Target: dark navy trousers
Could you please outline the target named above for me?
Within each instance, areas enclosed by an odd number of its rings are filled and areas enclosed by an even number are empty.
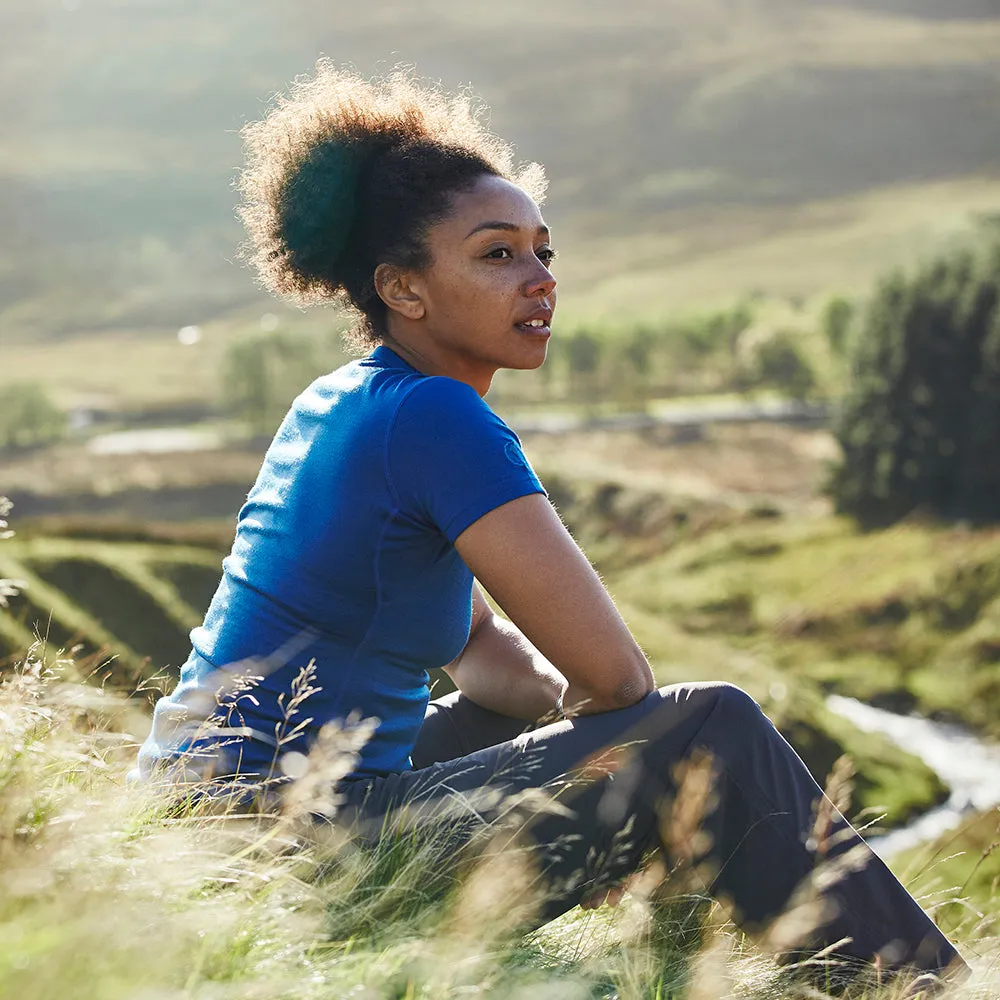
[[[479,707],[457,692],[431,703],[413,754],[413,771],[344,782],[342,816],[355,823],[361,839],[381,836],[389,816],[403,816],[408,824],[446,823],[460,841],[499,815],[518,793],[545,788],[561,806],[555,811],[542,808],[524,823],[528,840],[549,889],[541,918],[549,920],[578,903],[592,889],[621,881],[658,848],[673,862],[683,859],[703,878],[706,889],[728,905],[737,924],[752,933],[763,931],[804,894],[819,900],[807,938],[787,952],[794,958],[846,939],[835,954],[892,969],[907,967],[936,972],[961,963],[954,948],[896,878],[833,807],[798,756],[747,694],[728,683],[677,684],[654,691],[631,708],[556,722],[525,733],[525,723]]]

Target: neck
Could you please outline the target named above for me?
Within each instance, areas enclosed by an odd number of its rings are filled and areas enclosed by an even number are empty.
[[[415,338],[394,335],[392,330],[383,335],[382,343],[405,360],[414,368],[423,374],[449,377],[467,383],[483,398],[488,391],[495,371],[485,372],[467,365],[463,365],[460,358],[450,356],[446,359],[430,344],[423,343]]]

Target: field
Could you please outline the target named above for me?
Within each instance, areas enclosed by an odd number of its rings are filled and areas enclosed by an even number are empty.
[[[29,584],[0,619],[0,636],[10,652],[40,635],[34,654],[57,672],[46,682],[8,672],[3,734],[17,743],[0,782],[7,820],[0,844],[19,895],[0,894],[7,950],[0,948],[0,994],[20,997],[127,996],[136,983],[156,984],[162,996],[330,996],[363,987],[362,996],[459,997],[472,987],[491,996],[640,997],[805,996],[685,883],[668,883],[681,897],[650,910],[649,886],[637,885],[620,911],[572,914],[528,937],[491,916],[523,872],[486,866],[468,884],[444,882],[418,850],[366,867],[328,845],[275,853],[268,827],[243,822],[222,835],[209,815],[172,813],[121,786],[154,691],[167,686],[186,649],[186,632],[208,602],[231,528],[226,522],[155,524],[64,516],[20,523],[17,537],[0,543],[0,574]],[[939,800],[944,791],[931,771],[881,738],[862,733],[824,708],[823,694],[835,690],[894,707],[959,719],[983,734],[997,735],[998,704],[989,651],[997,647],[1000,534],[919,524],[863,535],[827,512],[811,488],[832,448],[823,431],[752,425],[708,430],[701,441],[650,441],[629,433],[526,438],[562,515],[596,562],[661,680],[729,678],[752,691],[819,775],[846,750],[859,767],[853,809],[882,815],[890,827]],[[988,997],[995,978],[996,811],[968,821],[962,831],[897,862],[974,960],[978,985],[956,997]],[[130,925],[158,941],[156,960],[143,959]],[[277,827],[279,843],[299,842],[298,828],[287,814]],[[100,984],[100,992],[77,992],[77,978]],[[64,914],[60,897],[74,898],[77,915]]]
[[[997,67],[1000,63],[1000,19],[983,0],[950,3],[947,17],[920,0],[886,3],[693,0],[666,5],[644,0],[622,12],[596,3],[506,4],[501,14],[449,0],[421,5],[294,2],[278,7],[227,0],[206,6],[190,0],[129,5],[97,0],[49,11],[6,0],[0,4],[0,77],[11,107],[0,151],[6,193],[0,206],[0,344],[27,349],[17,360],[28,377],[45,376],[27,347],[68,337],[94,339],[97,373],[109,336],[150,341],[150,359],[129,358],[133,374],[156,365],[170,336],[184,324],[251,323],[273,308],[232,258],[240,237],[230,182],[240,158],[237,129],[260,114],[266,99],[325,53],[368,74],[403,62],[450,88],[468,85],[491,106],[495,128],[515,142],[522,157],[544,162],[553,181],[546,209],[560,248],[566,319],[656,317],[757,292],[773,296],[863,293],[873,271],[907,261],[998,206]],[[499,30],[519,18],[536,25],[532,33]]]
[[[0,0],[0,83],[7,98],[0,148],[0,495],[13,497],[12,538],[0,529],[0,999],[5,1000],[268,1000],[496,998],[500,1000],[820,1000],[835,984],[836,962],[783,970],[708,899],[695,873],[654,862],[616,910],[577,911],[530,931],[537,886],[511,827],[490,828],[457,871],[440,864],[441,845],[389,835],[370,853],[306,818],[332,809],[323,789],[352,766],[349,735],[312,757],[306,777],[264,815],[228,812],[128,782],[155,697],[172,686],[209,600],[276,415],[307,380],[344,362],[344,315],[332,308],[304,312],[265,297],[235,257],[241,234],[233,209],[241,127],[322,54],[367,76],[403,63],[450,90],[470,86],[522,158],[546,164],[560,301],[548,363],[538,372],[499,374],[488,401],[516,430],[566,524],[593,561],[662,682],[727,679],[749,690],[833,794],[867,830],[903,828],[947,799],[950,790],[924,762],[831,710],[830,693],[961,726],[989,745],[1000,743],[1000,528],[910,518],[888,530],[865,532],[835,514],[821,487],[840,451],[828,424],[848,387],[865,304],[878,278],[1000,224],[1000,10],[994,0],[636,0],[629,5],[561,0],[504,3],[204,0]],[[1000,809],[968,810],[958,828],[889,862],[970,960],[974,976],[944,1000],[993,1000],[1000,995]],[[15,382],[56,411],[51,441],[11,436]],[[131,451],[106,433],[162,430],[215,441],[198,451]],[[760,404],[798,404],[799,422],[667,418]],[[241,403],[232,359],[256,344],[262,394]],[[848,1000],[900,1000],[901,983],[863,982]],[[790,345],[781,368],[763,365],[767,345]],[[791,911],[782,928],[800,931],[805,911]]]
[[[639,323],[662,324],[735,302],[747,293],[766,295],[757,311],[780,319],[795,329],[810,329],[828,296],[837,293],[863,303],[874,276],[894,265],[908,266],[969,233],[978,219],[990,218],[1000,205],[1000,180],[984,176],[946,182],[901,186],[795,206],[752,206],[722,209],[681,209],[637,220],[633,232],[621,235],[599,221],[585,232],[560,237],[561,254],[556,273],[561,285],[556,338],[580,326],[619,329]],[[200,323],[200,342],[186,347],[177,341],[177,325],[121,326],[67,339],[0,333],[10,371],[18,380],[43,384],[60,405],[129,413],[190,406],[219,407],[222,366],[228,346],[272,322],[320,343],[325,368],[334,368],[346,358],[338,337],[346,322],[336,310],[302,313],[265,299]]]

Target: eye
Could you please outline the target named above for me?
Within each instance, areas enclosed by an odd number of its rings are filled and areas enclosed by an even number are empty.
[[[545,246],[540,248],[536,251],[536,257],[547,265],[553,262],[558,256],[557,251],[550,247]]]
[[[495,260],[512,259],[512,254],[508,247],[497,247],[490,250],[485,254],[485,258]]]

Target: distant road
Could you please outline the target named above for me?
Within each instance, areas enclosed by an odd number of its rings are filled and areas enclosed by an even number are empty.
[[[586,415],[563,413],[518,414],[509,418],[507,422],[517,433],[533,433],[556,434],[584,430],[641,430],[659,427],[694,427],[709,424],[767,422],[813,423],[820,424],[829,420],[832,408],[827,404],[813,404],[790,400],[768,400],[751,402],[739,399],[726,398],[715,401],[708,400],[664,406],[651,413],[630,413],[599,415]]]
[[[673,404],[659,404],[653,412],[598,415],[553,412],[511,415],[507,421],[517,433],[556,434],[589,430],[640,430],[658,427],[693,427],[710,424],[763,422],[824,423],[829,419],[831,408],[825,404],[812,404],[788,400],[747,401],[731,398],[709,399]],[[188,426],[136,429],[97,435],[88,439],[85,447],[90,454],[101,455],[147,454],[171,452],[207,451],[226,447],[226,440],[218,430]]]
[[[96,435],[86,442],[87,453],[98,455],[147,454],[215,450],[225,447],[225,438],[219,431],[202,428],[181,426],[177,427],[135,429]]]

